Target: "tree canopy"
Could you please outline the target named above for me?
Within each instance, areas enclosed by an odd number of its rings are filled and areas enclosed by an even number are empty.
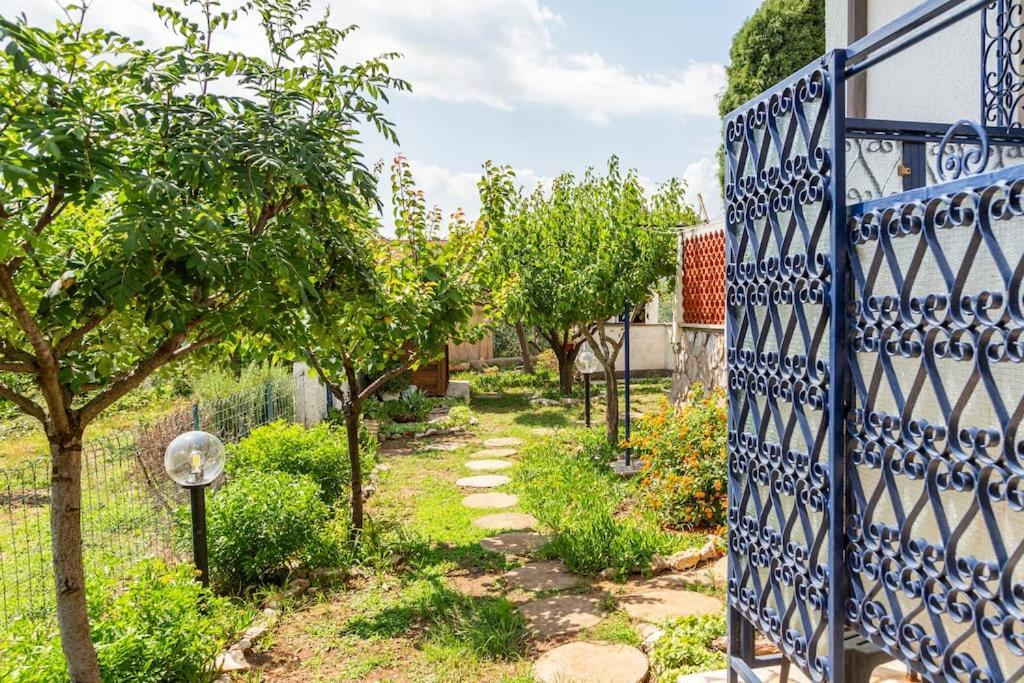
[[[645,191],[635,170],[623,171],[617,158],[611,158],[604,174],[589,168],[580,178],[568,173],[558,176],[547,190],[542,186],[514,202],[514,208],[507,208],[505,199],[494,203],[501,205],[502,220],[493,222],[500,228],[491,237],[490,258],[499,262],[491,268],[501,273],[492,286],[493,303],[509,320],[519,320],[537,328],[558,358],[563,392],[571,390],[572,365],[581,342],[608,319],[622,316],[625,306],[643,306],[659,278],[670,276],[675,270],[674,227],[698,221],[696,213],[684,202],[685,184],[672,178],[651,195]],[[491,185],[506,188],[497,194],[508,198],[509,171],[484,173]]]
[[[417,189],[408,163],[401,155],[394,160],[391,176],[396,239],[381,238],[369,206],[360,225],[368,229],[360,241],[361,268],[349,274],[339,269],[339,260],[329,255],[314,265],[319,296],[314,300],[285,302],[284,306],[297,321],[294,326],[277,326],[276,348],[289,349],[307,361],[342,404],[346,423],[352,476],[352,530],[354,538],[363,525],[361,479],[358,434],[363,402],[392,378],[442,357],[449,342],[460,342],[477,332],[471,320],[480,291],[477,269],[481,247],[482,230],[467,221],[460,209],[452,215],[442,238],[443,216],[438,208],[428,208],[423,192]],[[354,281],[349,275],[359,273]]]
[[[825,0],[764,0],[763,4],[746,20],[734,36],[730,51],[730,63],[726,68],[727,85],[719,100],[719,114],[723,117],[764,91],[811,62],[825,52]],[[724,188],[724,150],[719,148],[719,180]]]
[[[100,680],[85,607],[81,540],[81,449],[84,429],[104,410],[162,366],[232,340],[241,329],[274,325],[281,290],[300,300],[319,296],[307,267],[330,248],[342,258],[351,236],[350,212],[376,202],[376,177],[361,159],[360,132],[369,126],[393,141],[396,133],[380,108],[390,90],[407,89],[407,84],[389,75],[389,54],[350,66],[338,61],[339,48],[351,28],[336,29],[323,20],[306,23],[304,0],[254,0],[244,6],[259,16],[268,58],[215,50],[217,33],[237,18],[238,11],[222,11],[216,2],[186,0],[181,7],[154,7],[177,40],[158,50],[109,31],[84,28],[85,6],[68,6],[68,18],[47,29],[0,17],[0,79],[0,146],[0,396],[43,423],[52,452],[52,531],[58,618],[71,680],[90,682]],[[336,267],[354,269],[351,259]]]
[[[766,0],[744,23],[733,38],[727,70],[727,85],[719,103],[719,114],[724,116],[762,92],[822,55],[825,51],[825,0]]]

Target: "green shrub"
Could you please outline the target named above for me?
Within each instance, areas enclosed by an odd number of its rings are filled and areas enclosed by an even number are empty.
[[[639,511],[621,512],[630,486],[612,473],[605,459],[606,455],[584,436],[584,443],[574,451],[557,441],[550,441],[524,449],[522,461],[513,475],[522,506],[552,531],[552,539],[545,551],[560,558],[575,572],[596,573],[610,567],[618,576],[647,568],[654,554],[668,552],[675,548],[677,540],[661,530],[653,516]]]
[[[231,476],[252,472],[283,472],[295,475],[309,475],[319,487],[322,500],[329,505],[334,506],[347,500],[351,478],[345,433],[324,422],[311,428],[279,421],[254,430],[248,437],[228,447],[227,470]],[[364,469],[371,467],[375,450],[361,449],[361,459]]]
[[[103,681],[131,683],[199,682],[214,680],[214,660],[230,637],[244,626],[252,614],[202,588],[188,564],[170,568],[156,559],[142,563],[134,569],[125,589],[110,581],[91,581],[88,593],[90,615]],[[58,633],[52,620],[21,620],[0,631],[0,679],[33,683],[48,683],[67,680]]]
[[[720,390],[708,393],[699,385],[694,385],[682,407],[674,408],[664,402],[658,411],[646,415],[636,422],[631,444],[638,458],[644,462],[640,488],[647,506],[654,510],[662,524],[680,529],[715,528],[725,524],[727,508],[727,417],[724,393]]]
[[[280,472],[254,472],[235,476],[224,486],[211,495],[208,504],[208,536],[211,571],[221,580],[236,585],[245,585],[273,579],[296,561],[308,560],[310,553],[316,552],[329,511],[321,498],[320,489],[311,477]]]
[[[657,674],[659,680],[674,680],[680,676],[693,673],[720,669],[725,667],[725,654],[711,646],[712,642],[726,634],[726,625],[724,617],[719,615],[705,615],[679,618],[664,625],[664,633],[654,644],[650,653],[653,672]]]
[[[451,407],[448,413],[442,422],[445,429],[466,429],[474,423],[475,418],[469,407],[465,405],[456,405]]]
[[[506,391],[512,389],[523,389],[540,390],[553,387],[558,388],[558,380],[557,373],[547,368],[538,367],[533,375],[522,370],[502,370],[498,371],[473,373],[469,376],[472,391],[489,393]]]

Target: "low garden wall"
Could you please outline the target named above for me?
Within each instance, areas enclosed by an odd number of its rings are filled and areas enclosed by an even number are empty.
[[[678,247],[678,268],[676,282],[676,304],[672,345],[673,357],[673,378],[672,395],[674,402],[684,398],[690,386],[697,383],[710,387],[726,387],[727,377],[724,319],[725,313],[725,237],[723,221],[717,221],[688,228],[680,233]]]

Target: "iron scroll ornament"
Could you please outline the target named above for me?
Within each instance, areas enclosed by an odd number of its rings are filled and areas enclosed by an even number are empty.
[[[1017,531],[1024,508],[1024,402],[1010,377],[1019,377],[1024,363],[1024,248],[1012,237],[1024,216],[1024,171],[1010,167],[978,178],[974,186],[958,184],[952,192],[921,195],[884,205],[878,201],[851,215],[848,223],[855,296],[849,312],[851,363],[855,401],[847,423],[850,502],[846,526],[850,595],[845,605],[849,625],[929,680],[997,682],[1024,678],[1024,542]]]
[[[953,181],[964,175],[975,175],[984,171],[988,166],[990,151],[988,136],[984,127],[973,121],[962,119],[948,129],[938,147],[935,168],[936,175],[941,182]],[[968,151],[967,147],[968,143],[961,143],[958,150],[954,145],[952,154],[946,154],[953,142],[953,138],[960,129],[969,129],[978,136],[979,144]]]
[[[830,435],[827,414],[830,374],[827,360],[831,318],[828,302],[832,276],[828,257],[833,175],[831,90],[832,74],[824,63],[815,63],[732,115],[725,126],[729,181],[726,188],[727,251],[726,284],[728,384],[730,399],[728,446],[729,474],[729,608],[764,634],[814,681],[829,681],[833,664],[828,650],[828,606],[831,571],[828,555],[830,490],[827,474],[829,464],[821,446]]]

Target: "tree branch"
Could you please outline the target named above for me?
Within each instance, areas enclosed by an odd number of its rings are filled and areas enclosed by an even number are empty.
[[[62,187],[56,186],[51,193],[46,205],[37,220],[33,228],[33,234],[38,235],[42,233],[62,212],[67,205],[62,203],[65,195]],[[15,272],[24,260],[24,256],[19,256],[12,259],[8,265],[10,272]],[[31,246],[27,241],[22,243],[22,249],[27,252],[31,252]]]
[[[78,412],[80,423],[84,427],[104,410],[127,393],[138,386],[155,371],[161,367],[197,350],[218,342],[222,339],[222,335],[212,335],[183,346],[182,345],[190,332],[199,322],[194,320],[184,331],[176,333],[167,338],[149,357],[139,363],[131,370],[109,385],[106,389],[86,403]]]
[[[372,382],[359,393],[360,399],[364,399],[372,395],[391,379],[402,374],[410,369],[417,359],[413,358],[394,368],[386,372]]]
[[[68,352],[78,347],[86,335],[97,327],[105,318],[109,311],[94,316],[81,326],[66,335],[57,342],[54,347],[54,351],[58,358],[62,357]]]
[[[46,424],[46,414],[41,406],[40,406],[27,397],[15,391],[6,385],[0,382],[0,397],[9,401],[14,404],[24,413],[37,419],[45,426]]]
[[[0,372],[5,372],[21,374],[31,374],[35,375],[37,371],[36,367],[31,363],[13,362],[6,362],[0,361]]]
[[[70,406],[59,378],[59,366],[49,341],[28,310],[18,292],[10,271],[6,265],[0,265],[0,296],[7,304],[35,352],[35,360],[39,385],[49,411],[49,417],[58,431],[66,433],[72,431],[72,423],[67,412]]]

